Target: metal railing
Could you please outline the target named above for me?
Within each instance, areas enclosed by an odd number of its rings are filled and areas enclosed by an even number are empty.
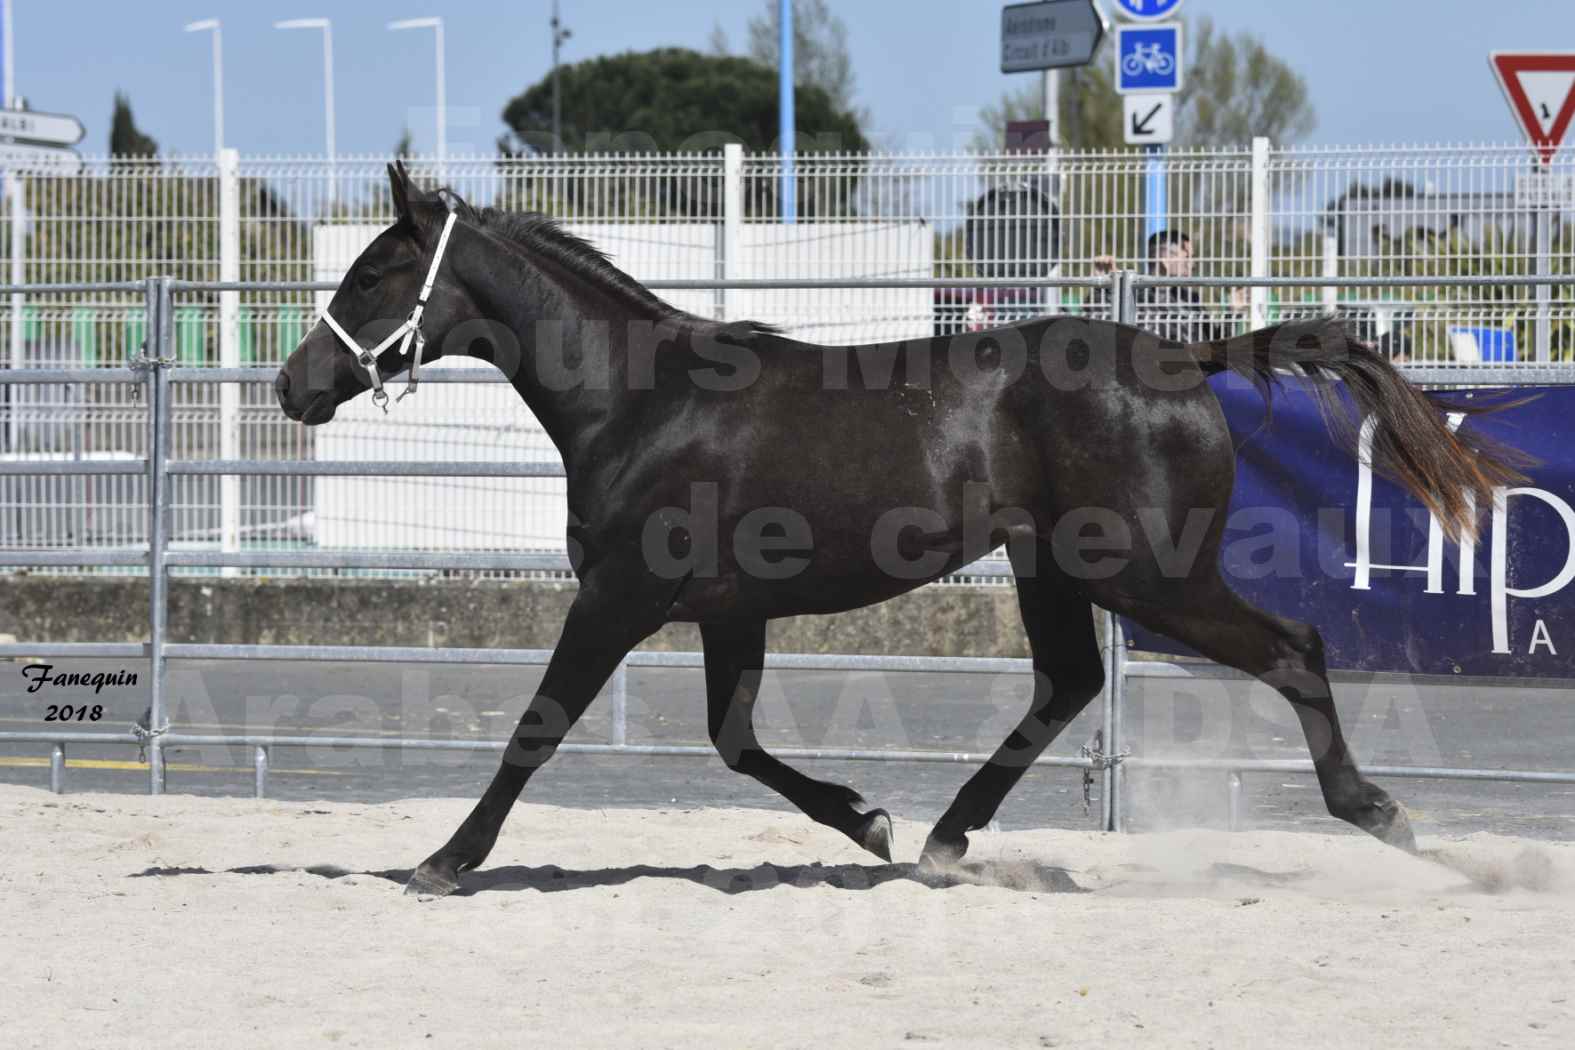
[[[612,137],[582,155],[411,157],[409,167],[424,185],[444,180],[476,205],[547,211],[614,253],[619,266],[701,315],[772,320],[815,342],[854,342],[957,329],[982,310],[989,322],[1012,321],[1039,309],[1030,274],[1091,275],[1106,263],[1142,268],[1150,230],[1141,213],[1151,160],[1140,151],[806,153],[795,159],[798,208],[793,237],[784,239],[778,195],[783,159],[773,153],[623,151]],[[1546,294],[1519,276],[1575,273],[1574,154],[1538,172],[1524,143],[1292,148],[1260,140],[1214,149],[1175,149],[1164,157],[1168,229],[1190,237],[1197,274],[1209,277],[1383,277],[1397,283],[1296,288],[1262,284],[1249,309],[1228,314],[1242,327],[1306,309],[1345,309],[1366,339],[1387,337],[1413,360],[1451,368],[1462,331],[1477,331],[1501,353],[1512,339],[1520,368],[1575,357],[1575,296]],[[34,174],[20,178],[16,213],[27,219],[17,237],[0,230],[0,254],[29,281],[239,278],[257,282],[238,294],[184,294],[170,318],[172,353],[185,366],[277,365],[313,321],[315,279],[342,270],[343,253],[393,219],[383,156],[271,157],[224,152],[223,156],[88,158],[82,175]],[[560,499],[553,479],[487,482],[485,528],[414,516],[378,531],[335,517],[320,497],[345,485],[308,476],[183,477],[171,529],[179,543],[299,543],[361,531],[431,551],[550,532]],[[110,296],[62,293],[10,300],[10,367],[67,367],[121,359],[142,338],[143,309]],[[179,382],[170,438],[177,459],[211,456],[231,432],[258,458],[311,458],[316,440],[275,412],[265,388]],[[139,451],[145,429],[127,388],[100,387],[92,398],[41,398],[11,405],[9,451],[41,458],[85,441],[89,448]],[[484,389],[464,389],[456,424],[420,438],[454,450],[453,460],[505,439],[529,458],[551,458],[550,443],[537,425]],[[77,513],[48,509],[66,488],[0,484],[0,509],[31,517],[29,540],[43,546],[81,531]],[[106,543],[145,544],[127,498],[105,481],[92,522]],[[807,284],[710,283],[703,278],[778,277],[812,273],[951,278],[949,282],[858,286],[833,276]],[[380,424],[375,439],[399,456],[420,451],[410,415]],[[1070,283],[1056,289],[1058,310],[1087,310],[1087,289]],[[363,423],[348,413],[329,441],[337,447]],[[1465,288],[1427,279],[1463,275],[1499,278]],[[1226,317],[1224,289],[1203,283],[1206,303]],[[399,488],[432,491],[444,482],[405,480]],[[903,288],[935,288],[935,296],[891,294]]]
[[[147,545],[135,550],[0,550],[0,566],[145,566],[151,582],[148,643],[0,643],[0,658],[25,657],[148,659],[151,701],[147,723],[121,732],[0,731],[0,742],[48,744],[52,789],[65,790],[66,745],[134,744],[146,750],[150,793],[163,793],[166,779],[164,750],[174,746],[242,746],[252,748],[255,792],[265,793],[271,748],[320,746],[355,748],[503,752],[506,742],[421,738],[182,732],[169,721],[167,669],[169,660],[406,661],[466,665],[545,665],[549,650],[211,644],[180,643],[168,639],[169,580],[171,568],[313,568],[568,569],[568,561],[559,554],[349,550],[315,551],[184,551],[170,550],[171,478],[197,476],[344,474],[389,477],[464,476],[553,477],[563,472],[557,463],[481,463],[226,459],[186,460],[171,457],[172,383],[271,383],[273,368],[187,368],[171,355],[174,296],[182,293],[323,287],[321,283],[190,282],[161,277],[138,282],[88,285],[0,286],[0,293],[27,295],[84,289],[142,293],[147,317],[147,343],[126,368],[0,370],[0,384],[134,384],[145,396],[148,453],[136,460],[94,458],[0,465],[0,474],[139,476],[146,479]],[[1078,756],[1041,756],[1036,763],[1102,775],[1101,826],[1116,831],[1124,827],[1125,767],[1221,770],[1230,786],[1233,820],[1240,809],[1242,772],[1311,773],[1309,761],[1153,758],[1129,753],[1124,744],[1123,707],[1129,678],[1245,677],[1212,665],[1130,660],[1118,619],[1105,615],[1105,683],[1098,741]],[[865,655],[771,654],[766,669],[1031,675],[1031,661],[1021,659]],[[710,746],[630,743],[627,732],[627,677],[630,667],[703,667],[702,653],[635,651],[622,662],[605,688],[613,711],[607,742],[565,742],[566,753],[710,757]],[[1012,286],[1103,288],[1119,321],[1138,323],[1137,290],[1176,282],[1117,270],[1107,278],[1011,279]],[[781,748],[781,757],[802,759],[981,763],[987,753],[909,749]],[[1373,776],[1575,784],[1575,773],[1408,766],[1369,766]],[[1575,382],[1575,366],[1534,371],[1518,366],[1484,365],[1447,369],[1447,382],[1491,385],[1536,382]],[[424,383],[500,382],[501,376],[441,367],[423,375]],[[1201,279],[1192,282],[1216,285],[1316,286],[1327,278]],[[895,278],[840,282],[851,287],[946,286],[950,281]],[[968,576],[1009,578],[1006,562],[990,557],[960,571]],[[1426,283],[1427,278],[1348,278],[1338,284]],[[820,287],[818,279],[752,282],[770,288]],[[682,287],[723,288],[740,283],[721,279],[678,282]],[[1575,278],[1553,278],[1554,285],[1575,285]],[[1454,284],[1503,280],[1460,278]]]

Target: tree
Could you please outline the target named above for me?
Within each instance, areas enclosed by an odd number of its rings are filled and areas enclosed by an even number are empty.
[[[407,124],[402,130],[401,135],[394,148],[394,157],[408,159],[413,156],[413,135]]]
[[[1256,136],[1264,136],[1277,143],[1292,142],[1310,133],[1316,125],[1316,114],[1310,102],[1305,78],[1271,54],[1262,41],[1244,30],[1235,34],[1217,33],[1212,20],[1204,16],[1189,33],[1193,52],[1178,100],[1177,124],[1185,146],[1223,146],[1244,144]]]
[[[847,45],[847,31],[844,22],[832,12],[825,0],[793,0],[794,85],[818,87],[826,92],[838,109],[852,112],[855,77]],[[748,57],[773,70],[779,66],[780,10],[777,0],[765,0],[765,13],[751,17],[748,24]],[[713,34],[713,47],[719,38]]]
[[[739,142],[752,149],[770,149],[778,138],[778,89],[773,73],[750,59],[673,48],[598,57],[561,68],[563,150],[572,151],[665,151],[715,149],[725,142]],[[824,90],[811,85],[798,90],[796,105],[800,151],[863,151],[869,148],[855,115],[837,106]],[[498,143],[506,153],[552,152],[552,83],[548,76],[508,102],[501,116],[512,132]]]
[[[1310,133],[1317,121],[1304,78],[1271,53],[1262,41],[1244,30],[1234,35],[1217,32],[1210,18],[1203,17],[1184,34],[1191,42],[1182,91],[1177,95],[1176,146],[1185,147],[1243,146],[1256,136],[1266,136],[1278,143],[1292,142]],[[1061,145],[1082,149],[1110,149],[1123,145],[1121,98],[1115,90],[1109,51],[1104,49],[1093,64],[1064,72],[1059,96]],[[969,140],[971,148],[985,153],[1001,149],[1006,120],[1043,119],[1042,89],[1037,76],[981,112],[981,125]]]
[[[157,142],[136,127],[129,99],[123,92],[117,91],[114,96],[114,103],[109,140],[109,152],[111,156],[132,157],[152,157],[157,155]]]

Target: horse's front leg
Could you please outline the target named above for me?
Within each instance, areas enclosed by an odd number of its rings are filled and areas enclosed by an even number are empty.
[[[530,777],[551,756],[629,650],[659,625],[657,620],[645,631],[632,630],[629,609],[599,602],[583,587],[566,618],[564,629],[538,689],[522,717],[506,749],[500,767],[477,805],[445,845],[418,866],[406,887],[406,893],[446,895],[458,888],[459,873],[478,867],[488,855],[509,812]]]

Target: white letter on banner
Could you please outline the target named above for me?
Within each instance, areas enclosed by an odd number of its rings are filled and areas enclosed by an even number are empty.
[[[1346,567],[1355,569],[1352,590],[1371,590],[1371,570],[1376,569],[1404,572],[1423,572],[1428,576],[1424,594],[1443,594],[1443,533],[1436,516],[1430,516],[1428,530],[1428,553],[1426,566],[1375,564],[1371,561],[1372,471],[1372,446],[1377,423],[1377,416],[1368,416],[1363,422],[1360,430],[1357,456],[1359,464],[1355,530],[1356,534],[1356,561],[1344,563]],[[1461,552],[1461,594],[1470,594],[1470,558],[1474,556],[1474,548],[1463,544]],[[1448,424],[1451,431],[1456,430],[1465,417],[1463,413],[1449,413]]]
[[[1495,489],[1490,567],[1493,650],[1495,654],[1510,654],[1507,620],[1507,596],[1530,598],[1544,597],[1558,592],[1575,579],[1575,509],[1556,495],[1545,490],[1527,487]],[[1509,498],[1514,496],[1531,496],[1541,500],[1557,512],[1565,525],[1568,546],[1565,565],[1553,578],[1541,586],[1528,589],[1518,589],[1507,586],[1507,507]]]

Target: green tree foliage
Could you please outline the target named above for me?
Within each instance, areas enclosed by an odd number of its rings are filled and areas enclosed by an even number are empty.
[[[117,91],[114,96],[114,101],[108,147],[110,155],[118,157],[151,157],[157,154],[157,142],[137,128],[133,115],[129,99],[124,93]]]
[[[599,57],[561,68],[563,148],[553,149],[551,76],[510,100],[502,115],[512,132],[498,141],[501,153],[550,155],[572,166],[578,153],[714,152],[730,142],[758,151],[775,150],[778,140],[778,87],[774,72],[747,58],[673,49]],[[593,214],[629,216],[681,215],[696,218],[718,215],[723,199],[718,177],[658,173],[649,179],[624,181],[615,186],[566,178],[543,197],[540,180],[523,180],[505,188],[504,203],[509,207],[544,211],[562,216]],[[795,92],[798,153],[862,153],[870,149],[855,115],[837,107],[823,89],[803,85]],[[853,173],[838,179],[800,179],[798,197],[803,215],[844,216],[853,210],[858,178]],[[752,214],[774,215],[778,190],[775,179],[764,175],[746,187],[746,206]]]
[[[750,59],[670,48],[597,57],[561,68],[563,148],[568,152],[716,150],[722,143],[737,142],[757,151],[774,147],[778,131],[777,82],[771,71]],[[858,152],[869,148],[855,115],[839,107],[823,89],[809,84],[797,90],[796,107],[800,151]],[[506,153],[551,153],[552,93],[550,74],[508,102],[501,116],[512,132],[498,143]]]
[[[1217,31],[1211,19],[1204,17],[1188,28],[1191,54],[1178,101],[1177,126],[1182,146],[1228,146],[1249,142],[1254,136],[1264,136],[1278,144],[1298,141],[1316,127],[1316,113],[1309,99],[1306,79],[1272,54],[1262,40],[1243,30],[1233,35]]]

